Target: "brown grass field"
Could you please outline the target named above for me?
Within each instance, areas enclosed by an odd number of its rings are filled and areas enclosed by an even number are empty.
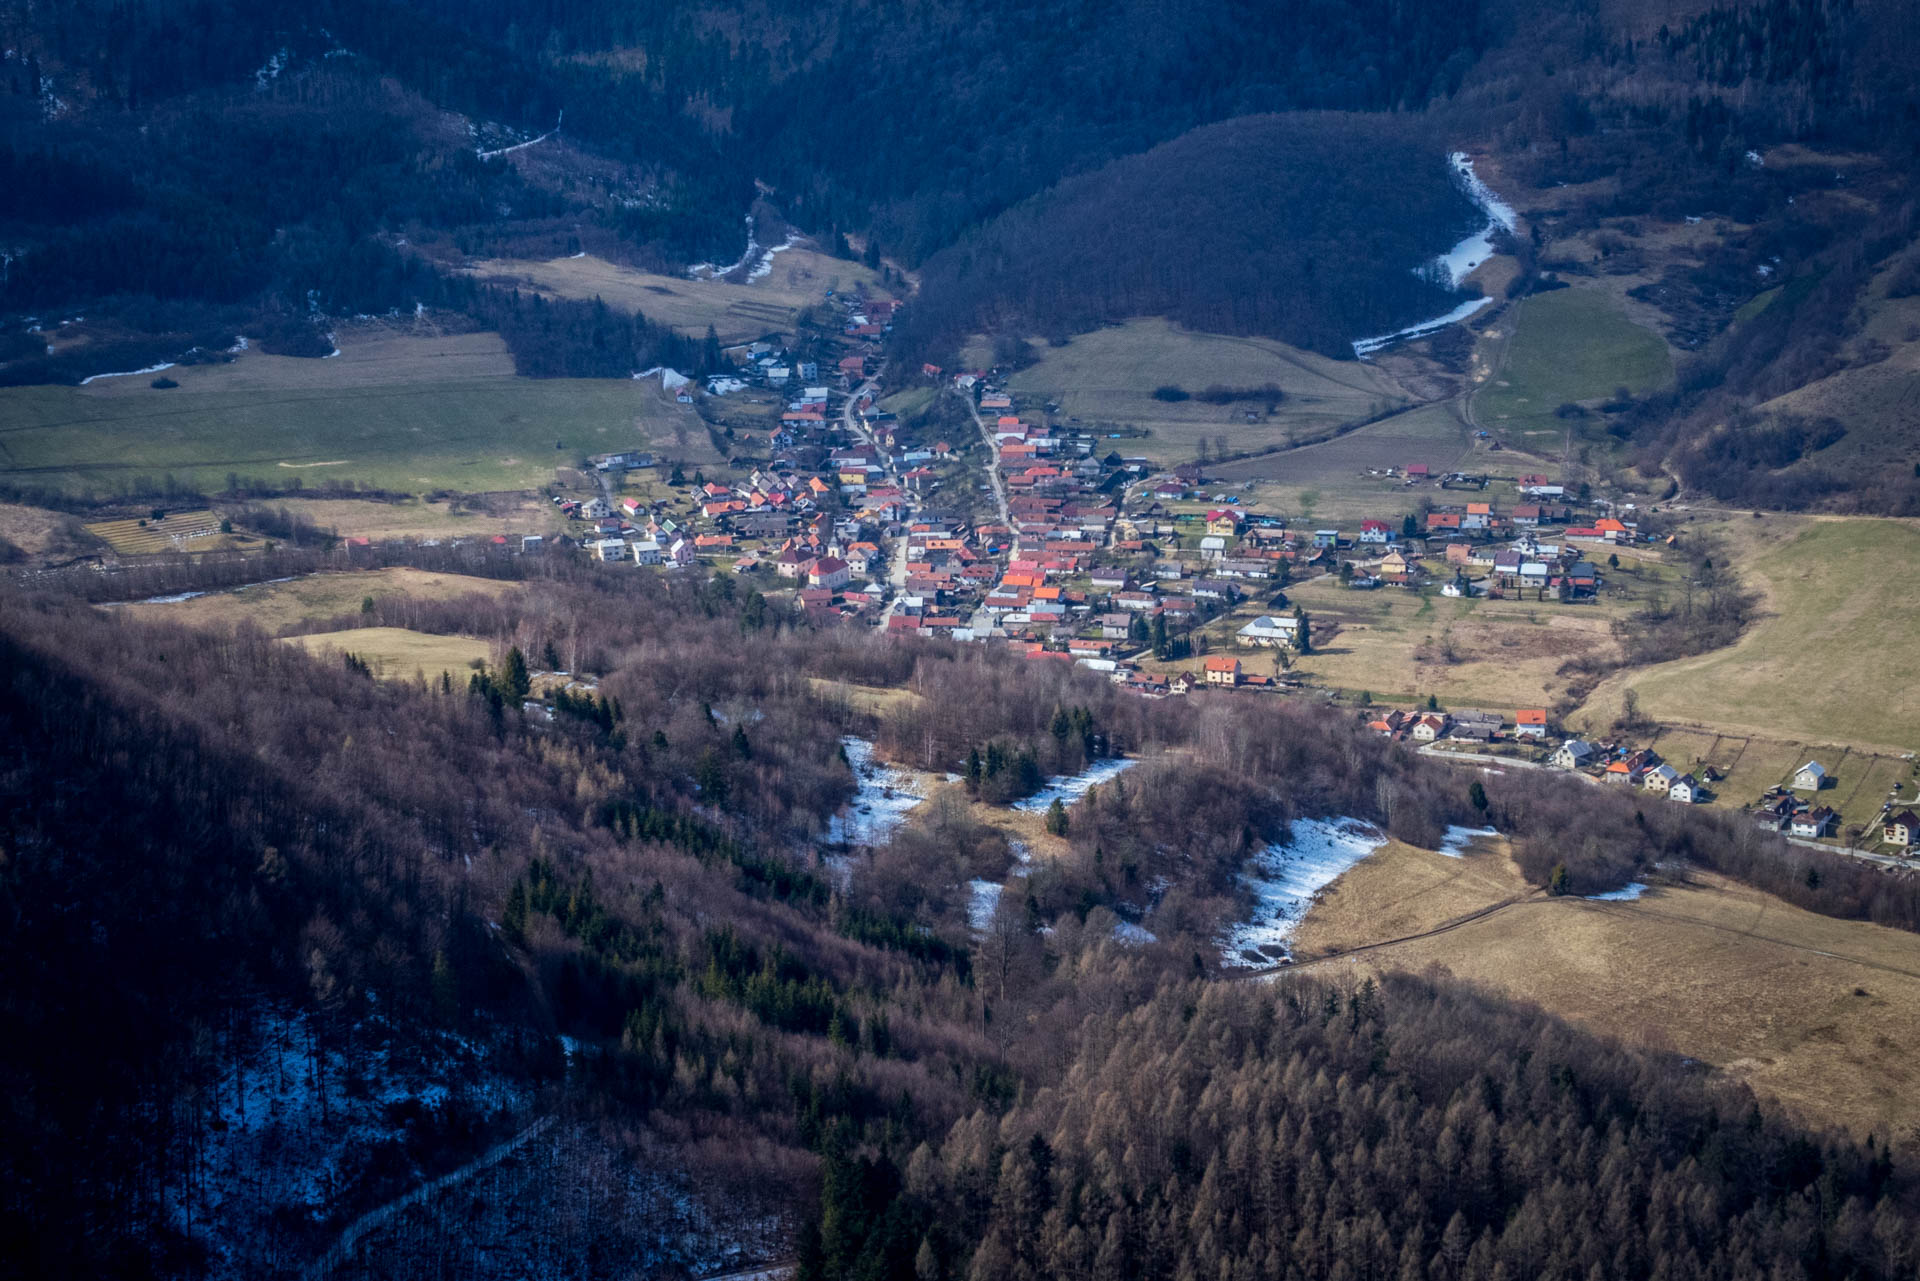
[[[434,635],[396,627],[376,627],[289,637],[282,643],[298,645],[316,655],[331,652],[354,655],[371,664],[375,676],[385,679],[412,679],[417,673],[430,681],[447,672],[459,683],[475,662],[491,662],[494,648],[489,642],[470,637]]]
[[[883,717],[898,707],[918,704],[923,700],[921,695],[905,688],[872,686],[818,677],[807,677],[806,680],[820,698],[841,703],[860,712]]]
[[[1203,440],[1212,451],[1223,438],[1230,453],[1309,439],[1411,401],[1406,392],[1374,365],[1331,360],[1273,340],[1191,332],[1158,318],[1141,318],[1074,337],[1066,347],[1034,346],[1040,361],[1008,378],[1009,390],[1031,402],[1055,400],[1064,414],[1087,423],[1112,422],[1146,429],[1152,434],[1117,446],[1125,452],[1168,462],[1193,460]],[[1267,417],[1264,404],[1209,405],[1195,399],[1172,404],[1154,399],[1152,391],[1167,384],[1196,394],[1209,386],[1255,387],[1276,383],[1287,393],[1277,412]],[[1257,423],[1246,422],[1249,409],[1261,416]]]
[[[1400,478],[1384,476],[1384,470],[1424,462],[1438,475],[1455,469],[1498,475],[1555,466],[1507,452],[1490,453],[1474,447],[1470,431],[1453,400],[1424,405],[1344,433],[1332,440],[1208,467],[1207,479],[1223,484],[1251,484],[1263,507],[1315,521],[1351,525],[1366,517],[1398,518],[1425,497],[1437,502],[1465,500],[1457,494],[1443,496],[1431,486],[1407,487]],[[1510,495],[1495,488],[1486,492],[1497,499]]]
[[[368,596],[385,603],[395,596],[421,600],[443,600],[474,593],[496,596],[519,590],[517,584],[456,574],[441,574],[403,568],[316,574],[288,582],[257,584],[230,591],[214,592],[183,601],[146,602],[110,607],[126,610],[134,616],[215,627],[231,627],[247,621],[271,634],[299,625],[357,613]]]
[[[713,326],[722,342],[732,343],[760,338],[770,333],[792,331],[801,310],[824,302],[829,289],[839,294],[861,287],[874,295],[891,296],[875,272],[858,263],[837,259],[801,244],[775,255],[772,273],[758,280],[742,283],[659,275],[635,270],[594,256],[537,261],[510,259],[480,260],[467,268],[468,274],[490,283],[519,287],[558,297],[577,299],[601,298],[611,306],[638,313],[696,338]]]
[[[45,509],[9,503],[0,503],[0,539],[18,548],[30,558],[54,559],[75,554],[82,550],[96,550],[98,545],[76,518]]]
[[[1772,516],[1761,522],[1732,520],[1727,526],[1737,574],[1765,598],[1760,619],[1730,648],[1618,675],[1599,685],[1579,713],[1582,723],[1611,723],[1628,688],[1636,690],[1642,712],[1658,721],[1801,743],[1840,743],[1897,754],[1920,745],[1920,647],[1910,643],[1920,624],[1920,600],[1907,590],[1888,590],[1909,565],[1920,564],[1920,522],[1861,518],[1818,519]]]
[[[1569,678],[1558,671],[1570,659],[1618,652],[1612,632],[1613,611],[1604,606],[1569,607],[1551,603],[1417,596],[1391,589],[1355,593],[1324,579],[1289,590],[1289,596],[1309,612],[1317,624],[1337,624],[1341,630],[1315,652],[1298,659],[1295,666],[1329,687],[1399,698],[1437,696],[1446,705],[1497,708],[1549,705],[1565,691]]]
[[[1371,949],[1305,965],[1316,972],[1439,969],[1567,1016],[1601,1033],[1701,1060],[1815,1123],[1907,1133],[1920,1121],[1920,936],[1807,913],[1744,887],[1699,873],[1651,889],[1635,903],[1526,897],[1506,854],[1494,848],[1460,860],[1392,845],[1348,872],[1322,895],[1301,927],[1298,942],[1303,957],[1363,946]],[[1497,910],[1446,928],[1450,923],[1488,908]]]

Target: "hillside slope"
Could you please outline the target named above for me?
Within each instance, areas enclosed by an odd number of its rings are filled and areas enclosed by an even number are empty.
[[[1451,289],[1415,272],[1484,220],[1456,182],[1439,138],[1424,123],[1406,118],[1310,113],[1250,116],[1195,130],[1174,141],[1059,184],[928,260],[923,272],[924,302],[907,317],[903,344],[913,352],[942,350],[982,326],[1060,337],[1132,315],[1161,315],[1198,330],[1271,336],[1330,356],[1350,357],[1352,339],[1447,311],[1458,301]]]

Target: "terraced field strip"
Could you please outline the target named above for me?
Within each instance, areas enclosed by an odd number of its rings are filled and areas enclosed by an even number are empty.
[[[202,509],[168,514],[162,521],[136,518],[87,524],[86,529],[108,543],[115,551],[124,555],[138,555],[191,549],[189,545],[192,541],[219,536],[219,517],[210,510]]]

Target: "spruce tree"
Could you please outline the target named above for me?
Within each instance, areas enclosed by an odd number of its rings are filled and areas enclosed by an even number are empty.
[[[524,656],[518,646],[513,646],[508,652],[498,681],[501,694],[516,705],[526,698],[531,689],[529,671]]]

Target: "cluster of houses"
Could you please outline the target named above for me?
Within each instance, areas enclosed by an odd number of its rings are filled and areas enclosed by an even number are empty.
[[[1626,745],[1571,738],[1564,741],[1549,757],[1549,763],[1557,768],[1586,774],[1612,784],[1638,788],[1678,803],[1691,804],[1708,799],[1711,795],[1704,781],[1667,763],[1651,748],[1632,748]]]
[[[1833,783],[1832,776],[1818,761],[1809,761],[1797,769],[1787,784],[1770,788],[1749,811],[1750,818],[1763,830],[1788,832],[1794,836],[1816,838],[1831,835],[1839,826],[1839,815],[1832,807],[1807,801],[1798,793],[1813,792],[1816,802],[1819,793]]]
[[[1500,713],[1476,710],[1446,711],[1438,710],[1416,711],[1390,710],[1383,713],[1377,710],[1365,713],[1368,728],[1388,738],[1426,744],[1443,740],[1479,744],[1502,742],[1538,741],[1546,736],[1548,723],[1546,709],[1517,710],[1511,723]]]
[[[1568,508],[1521,505],[1501,514],[1489,503],[1471,503],[1463,509],[1434,509],[1425,516],[1425,537],[1418,544],[1385,520],[1365,519],[1354,539],[1337,530],[1317,530],[1314,539],[1346,564],[1347,582],[1355,590],[1397,585],[1417,588],[1440,580],[1443,595],[1569,601],[1593,599],[1605,583],[1599,568],[1588,558],[1595,547],[1630,544],[1636,536],[1636,526],[1605,516],[1592,526],[1567,527],[1556,532],[1542,528],[1568,518]]]
[[[709,376],[706,389],[709,395],[726,396],[756,384],[779,391],[798,386],[810,392],[823,381],[822,373],[839,376],[848,387],[861,382],[879,367],[880,345],[890,329],[900,304],[896,301],[849,294],[836,297],[829,292],[828,300],[841,308],[842,336],[839,355],[828,361],[799,356],[780,343],[769,339],[725,347],[721,353],[734,366],[733,372]]]

